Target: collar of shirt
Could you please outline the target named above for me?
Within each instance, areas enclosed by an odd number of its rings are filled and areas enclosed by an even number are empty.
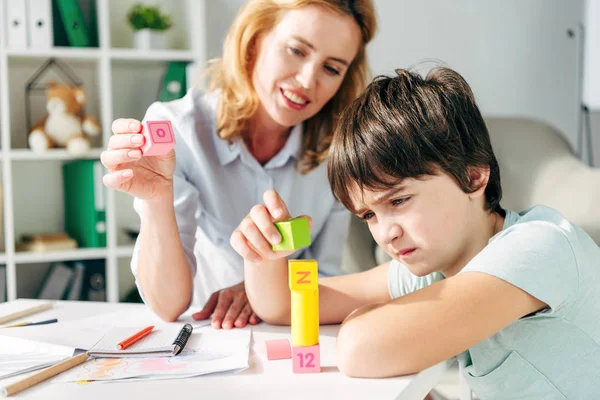
[[[269,169],[281,167],[286,164],[291,157],[297,160],[301,157],[302,145],[302,136],[303,130],[302,123],[293,127],[284,146],[264,167]],[[230,143],[225,140],[221,139],[215,128],[214,133],[215,147],[220,162],[223,166],[233,162],[236,158],[240,156],[242,151],[250,155],[242,139],[239,137],[235,139]]]

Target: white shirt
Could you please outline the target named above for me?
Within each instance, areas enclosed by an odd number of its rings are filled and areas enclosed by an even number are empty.
[[[269,189],[275,189],[286,203],[292,216],[306,214],[312,217],[311,245],[293,254],[290,258],[301,259],[311,258],[318,260],[320,276],[342,275],[341,264],[342,247],[347,237],[350,213],[334,197],[331,192],[324,163],[306,175],[299,174],[295,163],[301,158],[302,124],[293,127],[285,146],[263,167],[249,152],[243,140],[237,139],[230,145],[218,136],[216,128],[216,113],[219,92],[205,93],[192,88],[183,98],[165,103],[155,102],[148,109],[143,120],[170,120],[176,140],[176,169],[174,175],[174,205],[180,236],[188,263],[194,275],[194,293],[192,305],[196,307],[202,306],[213,292],[236,284],[244,280],[243,258],[234,251],[229,242],[231,234],[254,205],[263,203],[262,194]],[[135,246],[131,267],[141,294],[137,273],[139,242]],[[134,208],[140,215],[140,199],[134,199]]]

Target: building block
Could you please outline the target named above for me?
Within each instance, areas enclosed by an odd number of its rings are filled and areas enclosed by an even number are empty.
[[[267,356],[268,360],[290,359],[292,356],[290,343],[288,339],[281,339],[277,340],[271,340],[265,341],[267,352]]]
[[[319,343],[319,299],[318,290],[312,291],[291,291],[291,318],[292,346],[311,346]]]
[[[310,290],[318,290],[318,265],[316,260],[312,260],[288,260],[288,268],[289,286],[291,291]]]
[[[293,372],[295,373],[317,373],[321,372],[320,359],[320,345],[318,344],[311,346],[292,346]]]
[[[144,145],[140,149],[143,156],[159,156],[168,154],[175,146],[175,138],[170,121],[165,120],[163,121],[145,121],[142,125],[142,133],[145,139]]]
[[[307,246],[311,244],[310,232],[308,218],[304,217],[298,217],[276,222],[274,224],[282,236],[282,240],[279,244],[272,245],[273,250],[275,251],[296,250]]]

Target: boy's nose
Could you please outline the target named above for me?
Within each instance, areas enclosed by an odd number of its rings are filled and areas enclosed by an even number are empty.
[[[385,220],[381,222],[382,227],[381,232],[381,242],[384,244],[391,244],[403,236],[403,231],[399,223],[395,221],[391,220]]]

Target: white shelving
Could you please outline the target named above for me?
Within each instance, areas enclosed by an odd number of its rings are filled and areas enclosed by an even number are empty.
[[[79,159],[99,159],[101,153],[108,143],[112,121],[120,117],[131,117],[141,119],[146,108],[155,100],[167,63],[171,61],[187,61],[206,66],[205,0],[151,0],[173,16],[174,26],[168,33],[171,50],[140,51],[131,48],[132,34],[124,20],[127,10],[138,0],[79,0],[96,8],[99,48],[11,49],[6,46],[4,20],[5,0],[0,0],[0,166],[2,170],[4,250],[0,255],[0,264],[6,265],[7,296],[9,301],[22,296],[18,291],[23,282],[18,283],[20,265],[84,259],[105,259],[107,301],[117,302],[124,288],[119,285],[119,269],[132,254],[133,246],[122,229],[138,221],[129,195],[107,190],[106,208],[107,248],[85,248],[56,252],[15,252],[16,241],[23,232],[35,233],[33,227],[39,226],[39,231],[60,231],[62,226],[62,183],[60,179],[60,167],[62,162],[74,159],[63,149],[53,149],[43,154],[36,154],[27,149],[24,117],[24,82],[49,58],[55,58],[69,65],[81,78],[88,93],[87,113],[96,117],[102,126],[102,136],[92,143],[92,149]]]

